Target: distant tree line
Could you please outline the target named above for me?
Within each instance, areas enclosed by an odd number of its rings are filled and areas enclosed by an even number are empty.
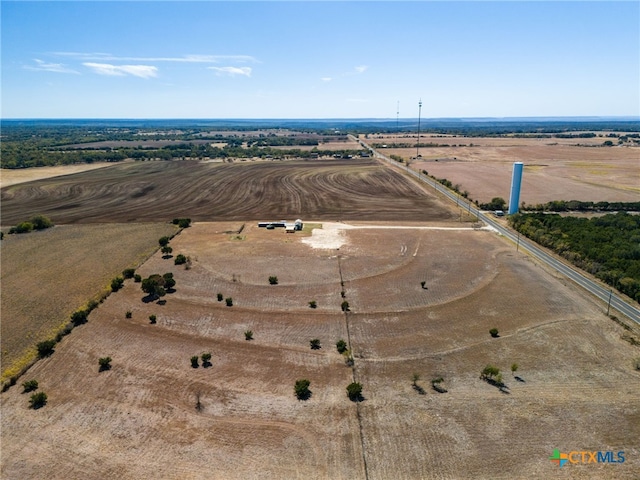
[[[595,276],[640,303],[640,216],[622,212],[592,218],[564,217],[557,214],[533,213],[521,213],[510,216],[509,221],[514,229],[540,244],[551,249],[574,264]]]

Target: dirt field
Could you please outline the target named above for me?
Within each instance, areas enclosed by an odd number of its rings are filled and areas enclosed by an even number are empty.
[[[62,166],[43,167],[20,169],[0,169],[0,188],[36,180],[56,177],[103,168],[109,166],[113,166],[113,163],[94,163],[92,164],[66,165]]]
[[[196,224],[171,241],[174,252],[189,255],[193,263],[189,271],[156,254],[140,268],[140,274],[174,272],[177,291],[166,296],[166,303],[145,302],[138,284],[129,282],[90,315],[90,322],[63,339],[51,357],[36,364],[23,379],[36,379],[50,398],[45,408],[29,410],[28,397],[17,386],[2,394],[2,478],[117,478],[126,479],[367,478],[371,479],[464,478],[636,478],[640,467],[640,373],[631,367],[640,350],[620,338],[626,331],[603,315],[603,307],[552,276],[490,232],[481,230],[431,229],[348,228],[328,224],[323,236],[262,229],[249,222],[230,222]],[[554,450],[625,451],[624,464],[555,465],[548,459]],[[507,394],[478,378],[483,367],[492,362],[504,372]],[[339,338],[349,341],[355,357],[355,368],[348,368],[334,346]],[[295,400],[292,387],[298,378],[309,378],[312,397],[306,401]],[[354,378],[364,385],[364,402],[352,403],[344,389]],[[212,367],[192,369],[189,357],[211,351]],[[98,357],[113,357],[113,369],[98,373]],[[429,381],[441,375],[448,393],[435,393]],[[423,396],[410,385],[413,372],[420,373]],[[232,308],[216,300],[217,292],[234,299]],[[351,308],[347,315],[341,311],[341,289]],[[321,350],[309,349],[311,338],[321,339]],[[513,362],[519,363],[518,382],[509,371]],[[501,337],[491,339],[488,330],[497,326]],[[246,329],[254,331],[254,341],[244,340]],[[270,275],[278,276],[278,285],[268,285]],[[157,314],[157,324],[149,324],[150,314]],[[309,308],[308,301],[317,300],[318,309]]]
[[[324,220],[353,219],[375,220],[444,221],[454,218],[456,214],[447,203],[428,194],[413,180],[370,159],[328,160],[219,163],[204,163],[193,161],[121,163],[110,168],[5,187],[1,192],[3,225],[12,225],[29,218],[36,213],[47,215],[55,223],[99,223],[154,222],[187,216],[195,221],[244,220],[270,220],[304,218],[315,218]]]
[[[35,346],[38,342],[52,338],[69,320],[69,315],[80,308],[84,308],[89,299],[97,299],[101,294],[110,290],[110,282],[126,268],[135,267],[145,261],[157,247],[159,237],[176,233],[176,226],[166,224],[114,224],[107,226],[86,225],[82,226],[56,226],[47,230],[26,234],[5,236],[1,246],[2,264],[0,280],[2,284],[1,308],[2,318],[1,325],[2,383],[18,371],[35,356]]]
[[[623,146],[601,147],[603,137],[578,139],[494,138],[478,138],[421,136],[421,144],[431,143],[453,145],[449,147],[420,148],[423,161],[411,163],[411,168],[425,170],[437,178],[446,178],[454,184],[459,184],[461,191],[467,190],[471,198],[482,203],[488,202],[495,197],[509,198],[513,162],[522,161],[525,166],[520,200],[528,204],[544,203],[555,200],[608,201],[636,202],[640,195],[640,147]],[[411,137],[387,137],[368,139],[369,143],[415,143],[418,135]],[[380,153],[399,155],[406,159],[416,156],[416,148],[381,148]]]

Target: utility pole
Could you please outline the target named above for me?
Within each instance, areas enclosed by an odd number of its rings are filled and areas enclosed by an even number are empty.
[[[609,316],[611,302],[612,294],[612,290],[611,288],[608,303],[607,312],[607,316]]]
[[[419,156],[420,136],[420,130],[421,116],[421,112],[422,102],[420,98],[419,104],[419,108],[418,127],[418,138],[417,145],[416,160]]]

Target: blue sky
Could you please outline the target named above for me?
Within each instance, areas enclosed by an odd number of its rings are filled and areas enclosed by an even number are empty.
[[[640,116],[640,3],[635,1],[613,2],[535,2],[327,1],[319,2],[259,1],[36,2],[32,1],[1,1],[2,118],[395,118],[399,107],[399,118],[417,118],[419,99],[423,99],[422,117],[605,116]]]

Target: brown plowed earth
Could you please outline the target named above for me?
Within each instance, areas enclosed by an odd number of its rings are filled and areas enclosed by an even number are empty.
[[[311,248],[307,231],[286,234],[282,229],[266,230],[248,222],[238,235],[243,222],[195,223],[170,241],[175,252],[191,256],[190,270],[157,253],[137,270],[144,278],[152,273],[173,272],[177,289],[164,297],[167,303],[145,302],[139,285],[130,280],[90,314],[89,321],[61,340],[52,356],[36,363],[20,381],[35,379],[50,398],[45,408],[29,410],[27,396],[18,385],[0,395],[2,446],[0,473],[3,479],[43,478],[194,479],[500,479],[563,478],[637,479],[640,466],[639,372],[632,365],[640,350],[621,338],[625,333],[639,338],[637,327],[628,332],[605,316],[606,305],[597,303],[573,285],[553,276],[490,231],[345,227],[343,244],[337,248]],[[556,447],[562,451],[625,451],[625,463],[556,466],[549,459]],[[507,394],[479,379],[479,372],[489,363],[502,369]],[[341,338],[349,341],[355,358],[355,369],[347,368],[334,343]],[[302,377],[311,380],[311,399],[299,402],[293,394],[293,384]],[[347,399],[345,388],[354,378],[363,384],[364,401],[357,405]],[[210,351],[212,367],[192,369],[189,358]],[[108,355],[114,359],[111,371],[98,372],[98,358]],[[442,375],[447,394],[435,393],[429,381]],[[348,314],[341,312],[342,288],[352,308]],[[233,308],[217,301],[216,293],[233,297]],[[412,373],[419,373],[422,396],[411,385]],[[309,339],[320,338],[322,349],[310,350]],[[252,329],[255,340],[246,342],[243,332]],[[513,362],[518,364],[518,381],[509,370]],[[500,329],[499,339],[488,335],[491,327]],[[269,285],[268,276],[278,276],[279,285]],[[307,306],[310,299],[318,300],[317,310]],[[149,324],[150,314],[157,315],[157,324]],[[195,409],[198,392],[203,409]]]
[[[103,169],[9,186],[1,190],[3,225],[15,224],[37,213],[49,216],[55,224],[160,221],[178,217],[188,217],[195,221],[246,220],[273,220],[303,218],[323,219],[441,221],[457,218],[456,213],[409,178],[370,159],[325,159],[258,162],[206,163],[195,161],[161,161],[120,164]]]

